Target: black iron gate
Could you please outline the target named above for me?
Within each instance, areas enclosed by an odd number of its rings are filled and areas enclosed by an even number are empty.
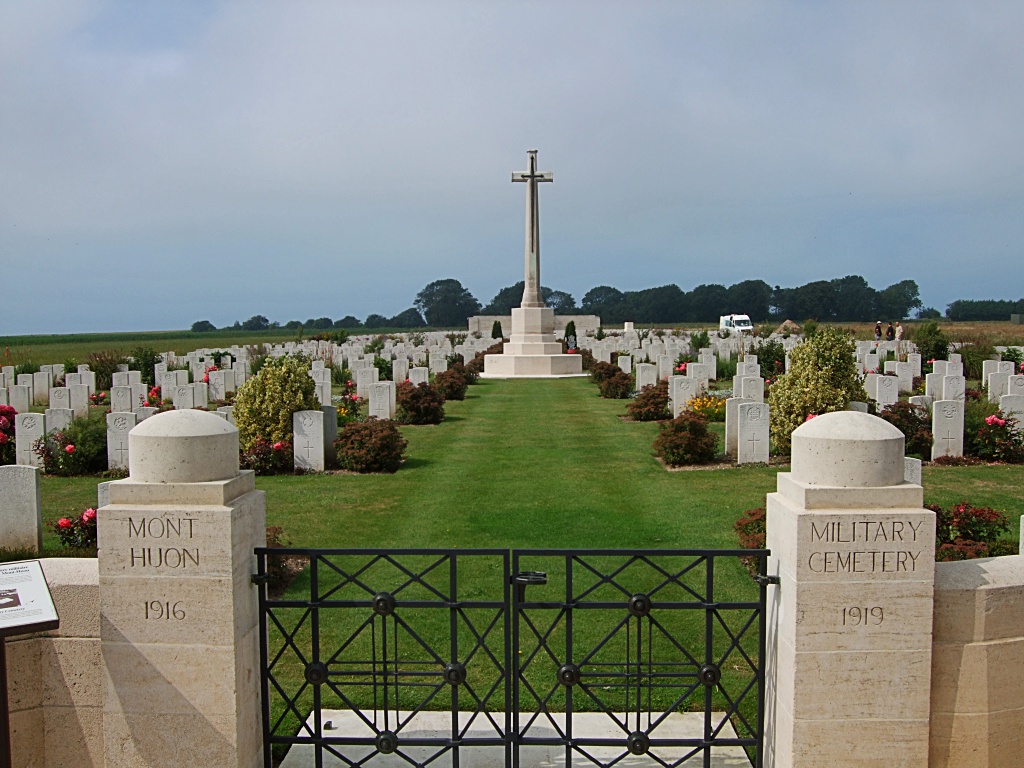
[[[542,757],[569,765],[638,765],[642,755],[654,766],[710,766],[713,749],[744,750],[754,766],[761,766],[764,690],[763,672],[767,550],[317,550],[257,549],[260,609],[265,765],[271,768],[274,753],[290,748],[310,751],[314,766],[381,765],[376,756],[393,754],[406,765],[465,766],[467,756],[486,757],[486,764],[513,766]],[[309,564],[282,598],[268,598],[268,583],[281,563],[299,557]],[[755,586],[735,562],[741,557],[754,564]]]

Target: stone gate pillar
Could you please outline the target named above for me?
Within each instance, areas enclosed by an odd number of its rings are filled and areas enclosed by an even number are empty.
[[[103,718],[106,768],[210,767],[255,768],[261,761],[260,692],[257,594],[249,579],[254,570],[253,547],[265,545],[265,509],[263,493],[254,490],[254,473],[238,469],[238,434],[235,426],[209,413],[196,410],[178,410],[155,415],[132,429],[128,436],[130,477],[109,484],[109,503],[98,511],[99,565],[102,653],[107,682]]]
[[[922,768],[928,764],[935,527],[935,514],[923,508],[922,486],[904,482],[904,435],[879,417],[857,412],[835,412],[814,418],[793,431],[792,472],[778,474],[776,491],[767,500],[767,545],[772,552],[768,568],[781,582],[770,590],[766,666],[766,765],[778,768],[873,766]]]

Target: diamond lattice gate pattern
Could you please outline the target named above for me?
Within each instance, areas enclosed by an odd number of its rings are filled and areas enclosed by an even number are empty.
[[[282,766],[524,766],[761,766],[767,550],[313,550],[257,549],[260,600],[265,761],[268,768],[287,750]],[[281,597],[267,596],[278,568],[309,564]],[[749,582],[737,563],[741,557],[756,573]]]

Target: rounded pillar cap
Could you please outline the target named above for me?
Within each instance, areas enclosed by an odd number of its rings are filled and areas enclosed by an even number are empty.
[[[880,417],[856,411],[838,411],[817,416],[798,427],[792,434],[792,461],[791,470],[793,479],[807,484],[831,487],[883,487],[899,485],[904,482],[904,435],[900,430]]]
[[[144,420],[129,432],[129,474],[131,480],[143,483],[195,483],[228,480],[239,475],[239,451],[238,430],[227,421],[208,412],[192,409],[184,409],[163,412]]]

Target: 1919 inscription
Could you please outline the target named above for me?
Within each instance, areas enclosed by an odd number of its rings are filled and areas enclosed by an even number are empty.
[[[842,625],[854,627],[880,626],[884,621],[884,609],[880,606],[853,606],[842,608]]]

